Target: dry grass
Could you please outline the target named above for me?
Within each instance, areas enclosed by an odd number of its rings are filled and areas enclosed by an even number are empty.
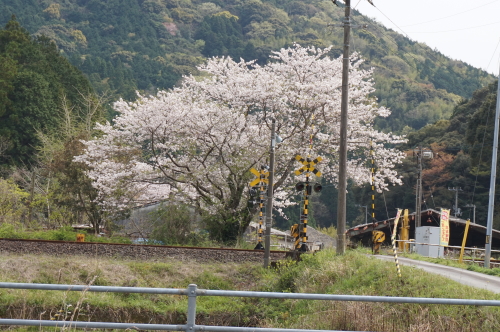
[[[0,256],[0,281],[75,284],[177,288],[186,288],[189,283],[196,283],[200,288],[269,291],[285,291],[315,293],[456,298],[493,299],[499,300],[500,296],[486,291],[460,285],[443,277],[429,274],[417,269],[402,267],[403,282],[396,276],[393,264],[385,264],[359,253],[350,252],[343,256],[337,256],[332,252],[326,250],[306,257],[299,263],[288,262],[280,265],[278,270],[264,270],[256,263],[200,264],[178,261],[140,261],[82,257],[21,256],[9,255]],[[500,309],[488,307],[372,303],[229,298],[215,297],[200,297],[197,302],[197,325],[214,325],[277,327],[308,329],[395,331],[500,331]],[[187,305],[184,297],[159,295],[91,293],[17,290],[0,290],[0,316],[30,319],[55,319],[155,323],[184,324]],[[21,328],[16,330],[25,331],[30,329]]]

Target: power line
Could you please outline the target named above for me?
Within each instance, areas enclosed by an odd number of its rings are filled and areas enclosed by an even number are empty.
[[[496,0],[480,6],[464,11],[451,15],[440,18],[435,19],[419,23],[412,24],[403,26],[404,27],[408,27],[413,26],[420,25],[441,20],[456,16],[466,13],[470,12],[483,7],[499,1],[500,0]]]
[[[387,38],[388,41],[395,45],[398,50],[400,50],[400,49],[399,45],[395,42],[393,37],[386,33],[383,29],[387,29],[387,27],[383,26],[383,25],[376,22],[374,22],[373,26],[375,26],[380,33]],[[436,62],[444,66],[445,64],[443,63],[431,53],[429,52],[430,48],[428,47],[429,49],[424,48],[419,41],[415,41],[415,44],[423,50]],[[401,52],[403,53],[410,56],[416,61],[418,61],[418,59],[412,54],[408,52]],[[401,31],[402,32],[404,37],[408,38],[409,40],[413,41],[403,30],[398,27]],[[380,12],[390,20],[393,24],[397,26],[397,25],[384,14],[377,8]],[[365,18],[361,13],[360,15],[363,19]],[[406,62],[404,58],[402,59]]]
[[[490,23],[482,25],[471,27],[457,29],[440,31],[436,31],[418,32],[412,32],[410,33],[417,34],[430,34],[443,33],[459,31],[470,30],[487,26],[498,24],[500,23],[500,21],[498,21],[496,22]]]
[[[500,39],[499,37],[499,41],[498,41],[494,51],[490,60],[486,68],[487,71],[493,59],[497,49],[500,43]]]
[[[411,40],[412,40],[406,32],[396,24],[384,13],[377,7],[376,8],[377,10],[393,24],[397,28],[402,32],[405,37]],[[423,47],[420,42],[416,41],[416,45],[421,48],[431,56],[434,60],[435,61],[444,66],[446,65],[442,62],[436,57],[431,53],[429,53],[428,50]],[[399,50],[399,45],[396,44],[398,47]]]
[[[443,67],[448,66],[443,62],[441,61],[437,55],[433,53],[432,49],[427,45],[424,47],[421,42],[415,41],[409,37],[407,33],[396,24],[384,13],[377,7],[375,7],[385,17],[400,30],[404,37],[408,38],[410,41],[414,41],[415,44],[421,49],[433,60],[438,64]],[[393,37],[387,34],[383,29],[388,30],[388,28],[383,25],[376,22],[372,20],[374,24],[373,24],[381,34],[385,36],[389,42],[393,43],[396,46],[397,50],[403,54],[408,55],[412,58],[417,62],[419,60],[411,53],[402,51],[397,43],[393,39]],[[465,77],[461,77],[460,73],[455,73],[463,79],[464,83],[472,83],[471,78]],[[411,64],[402,56],[402,60],[406,62],[411,66]],[[359,14],[363,19],[367,19],[360,13]],[[441,56],[446,57],[442,53]]]
[[[486,133],[487,131],[487,127],[489,120],[490,115],[492,108],[491,110],[492,102],[490,98],[490,100],[487,115],[484,127],[483,138],[481,146],[480,154],[478,162],[478,166],[475,179],[471,201],[471,204],[475,203],[474,202],[475,193],[477,185],[479,170],[481,163],[482,155],[484,147]]]

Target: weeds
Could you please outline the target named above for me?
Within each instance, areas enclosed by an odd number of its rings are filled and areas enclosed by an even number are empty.
[[[500,299],[500,295],[458,284],[443,277],[426,273],[420,269],[402,266],[403,285],[395,273],[393,263],[385,263],[357,251],[348,251],[344,256],[337,256],[334,251],[324,250],[313,255],[303,255],[300,262],[290,260],[280,262],[275,269],[265,269],[254,264],[201,264],[171,260],[167,262],[118,260],[99,258],[89,258],[0,255],[0,281],[30,282],[40,280],[68,284],[104,284],[118,286],[185,288],[191,283],[196,283],[200,289],[217,289],[363,295],[430,297],[443,298]],[[499,309],[488,307],[400,304],[243,298],[209,297],[202,296],[197,299],[197,325],[251,326],[312,329],[397,331],[487,331],[500,330]],[[41,291],[13,290],[2,289],[0,293],[0,316],[29,319],[52,318],[68,321],[81,320],[140,323],[186,324],[187,299],[181,296],[165,295],[78,292]]]
[[[23,226],[19,224],[2,223],[0,226],[0,238],[11,239],[45,240],[60,241],[76,241],[77,233],[71,226],[66,226],[53,230],[31,230],[29,231],[25,230]],[[86,234],[86,242],[115,243],[132,243],[129,238],[117,236],[109,237],[100,237],[93,234]]]

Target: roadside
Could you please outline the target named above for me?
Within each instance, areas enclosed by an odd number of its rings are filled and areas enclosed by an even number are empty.
[[[500,277],[497,277],[463,269],[449,266],[431,263],[424,261],[413,260],[407,258],[399,257],[398,260],[401,265],[412,266],[428,272],[441,275],[465,285],[484,289],[496,293],[500,293]],[[382,260],[389,261],[394,264],[394,258],[390,256],[374,255],[376,256],[370,256]]]

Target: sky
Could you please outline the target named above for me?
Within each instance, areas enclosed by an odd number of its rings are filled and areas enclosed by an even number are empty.
[[[495,75],[499,74],[500,42],[500,0],[372,0],[376,7],[372,6],[367,0],[350,0],[352,8],[415,41],[422,42],[450,58],[463,61],[473,66],[487,71]]]

